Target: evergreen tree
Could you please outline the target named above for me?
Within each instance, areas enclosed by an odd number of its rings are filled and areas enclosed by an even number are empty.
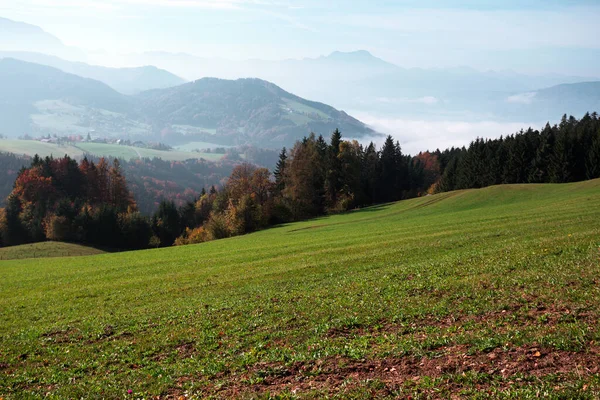
[[[171,246],[175,240],[182,232],[180,217],[177,209],[175,205],[172,201],[162,201],[159,205],[159,207],[152,220],[152,228],[155,234],[160,240],[161,246]]]
[[[378,199],[383,202],[393,201],[398,190],[397,185],[397,168],[396,147],[392,137],[389,135],[384,143],[380,156],[380,161],[378,189]]]
[[[325,180],[325,192],[328,208],[335,208],[337,203],[337,198],[339,193],[342,188],[344,179],[342,175],[341,162],[339,159],[341,140],[342,135],[340,131],[337,129],[332,133],[326,161],[327,168]]]
[[[377,194],[378,177],[379,165],[379,155],[376,150],[375,145],[371,142],[365,151],[363,157],[361,171],[362,191],[365,195],[365,200],[361,205],[371,204],[377,202],[378,199]]]
[[[285,187],[285,181],[284,179],[285,175],[285,171],[287,156],[287,152],[284,146],[279,155],[279,159],[278,160],[273,174],[275,178],[275,190],[279,193],[281,193]]]
[[[596,136],[593,140],[591,145],[589,148],[586,159],[586,175],[587,179],[594,179],[600,177],[600,127]]]

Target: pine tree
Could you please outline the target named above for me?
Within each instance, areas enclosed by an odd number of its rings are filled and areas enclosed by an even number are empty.
[[[366,197],[364,203],[360,205],[376,203],[378,201],[377,192],[379,161],[379,155],[376,150],[375,145],[371,142],[365,151],[363,157],[361,171],[361,176],[363,191]]]
[[[341,163],[339,159],[341,140],[342,134],[337,128],[331,135],[330,145],[328,147],[326,163],[327,167],[325,182],[325,191],[328,208],[335,208],[336,206],[338,194],[342,188],[343,182]]]
[[[600,129],[598,129],[598,133],[594,139],[588,151],[586,159],[586,173],[587,179],[594,179],[600,177]]]
[[[154,215],[152,221],[152,227],[155,234],[160,240],[161,246],[171,246],[182,231],[180,216],[176,207],[172,201],[163,201],[159,205],[158,209]]]
[[[398,192],[397,187],[397,168],[396,147],[391,135],[386,138],[380,156],[379,180],[378,185],[378,196],[380,201],[387,202],[394,200],[394,196]]]
[[[277,193],[281,193],[285,187],[285,180],[284,180],[286,164],[287,156],[287,152],[284,146],[279,155],[279,159],[278,160],[273,174],[275,178],[275,188]]]

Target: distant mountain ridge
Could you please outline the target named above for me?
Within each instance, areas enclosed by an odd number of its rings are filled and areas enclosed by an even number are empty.
[[[28,62],[45,65],[59,69],[65,72],[100,81],[108,85],[117,91],[124,94],[136,94],[146,90],[176,86],[185,83],[185,80],[165,70],[152,66],[147,66],[128,68],[113,68],[91,65],[85,63],[68,61],[57,57],[40,53],[26,52],[10,52],[0,51],[0,58],[12,58]]]
[[[302,97],[318,99],[339,109],[354,110],[397,118],[424,119],[470,119],[476,114],[492,120],[504,120],[522,116],[521,112],[508,104],[503,100],[511,94],[533,91],[552,86],[593,80],[588,77],[549,75],[532,76],[511,71],[481,71],[468,67],[438,68],[405,68],[386,61],[364,50],[348,52],[336,51],[320,57],[274,61],[256,59],[237,61],[200,57],[182,53],[154,52],[133,55],[126,60],[130,65],[151,64],[164,68],[188,79],[196,79],[202,77],[217,77],[231,79],[254,77],[266,80]],[[544,119],[555,118],[556,113],[544,113],[541,108],[538,113]]]
[[[30,134],[65,134],[93,132],[98,135],[110,136],[155,138],[165,142],[203,140],[227,145],[254,144],[264,147],[279,147],[290,144],[313,131],[327,136],[335,128],[341,128],[347,137],[362,137],[378,134],[361,122],[344,113],[324,104],[306,100],[285,91],[272,83],[257,79],[242,79],[234,81],[207,78],[170,88],[146,91],[134,96],[120,94],[104,83],[70,74],[51,67],[6,58],[0,60],[0,115],[3,122],[2,133],[11,136]]]
[[[0,17],[0,51],[19,51],[42,52],[68,58],[75,59],[83,58],[83,53],[79,50],[75,48],[67,46],[59,39],[55,36],[48,33],[38,26],[29,24]]]

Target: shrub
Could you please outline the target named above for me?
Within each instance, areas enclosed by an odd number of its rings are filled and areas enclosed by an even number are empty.
[[[176,239],[175,244],[177,246],[185,245],[202,243],[208,240],[206,231],[203,227],[199,227],[194,229],[186,228],[186,229],[183,235],[182,235]]]

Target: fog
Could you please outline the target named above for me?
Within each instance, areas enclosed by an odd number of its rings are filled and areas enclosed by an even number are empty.
[[[443,150],[447,148],[468,146],[470,142],[477,138],[495,138],[512,134],[530,127],[534,129],[541,129],[547,122],[511,122],[479,121],[475,122],[467,121],[438,121],[379,117],[370,114],[357,111],[352,114],[379,132],[392,136],[395,140],[399,141],[403,152],[414,155],[427,150],[433,151],[437,149]],[[367,144],[372,140],[380,148],[386,138],[380,137],[359,138],[360,143]]]

